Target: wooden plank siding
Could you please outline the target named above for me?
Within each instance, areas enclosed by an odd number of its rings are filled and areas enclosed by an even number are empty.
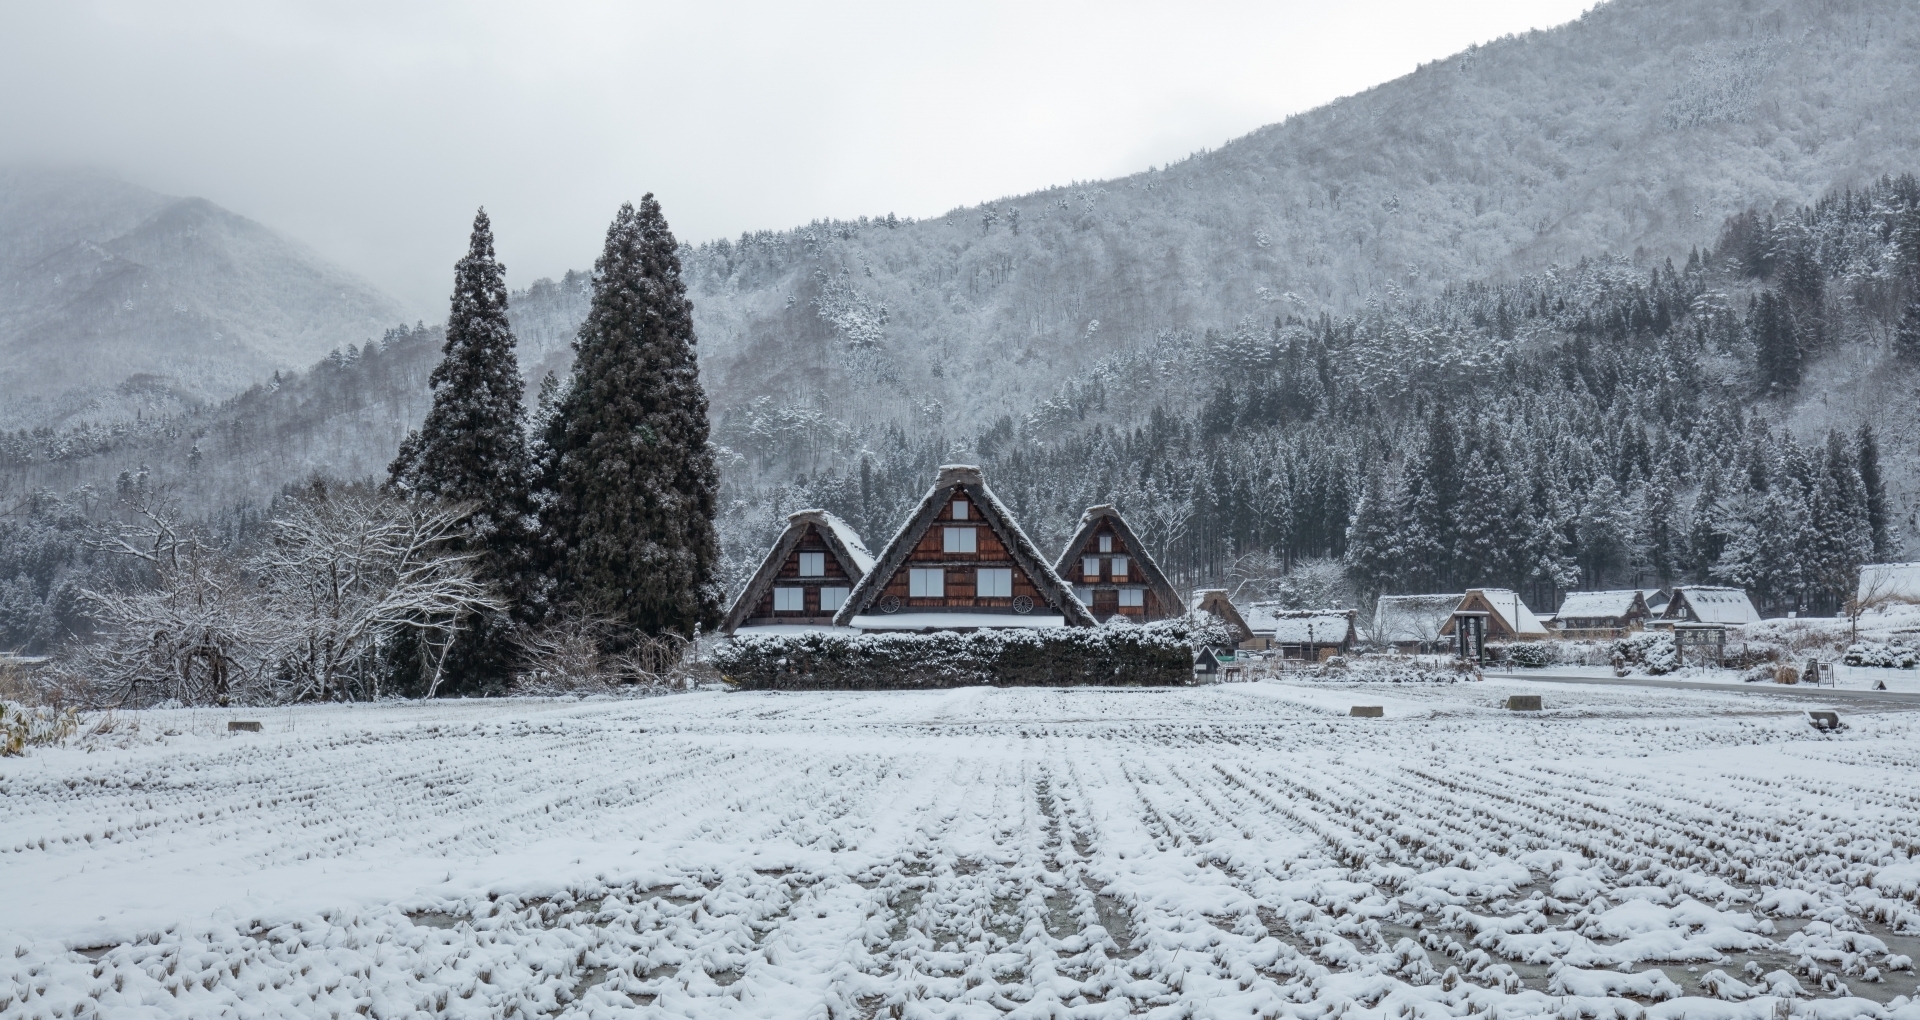
[[[981,516],[980,508],[968,500],[968,519],[958,521],[953,517],[955,497],[949,499],[886,585],[883,596],[897,597],[904,608],[925,610],[976,609],[1012,612],[1013,599],[1024,596],[1040,607],[1047,603],[1039,588],[1015,560],[1010,550]],[[983,567],[1012,569],[1012,594],[1002,597],[978,597],[976,571]],[[944,596],[939,598],[910,596],[912,568],[944,568]],[[975,553],[945,551],[945,532],[947,527],[965,527],[974,530]]]
[[[761,595],[748,615],[745,625],[754,626],[784,623],[830,625],[834,610],[821,608],[820,588],[837,587],[850,590],[857,579],[850,577],[824,539],[816,525],[809,524],[798,543],[790,552],[778,570],[774,583]],[[797,611],[775,611],[774,587],[797,587],[804,590],[804,609]],[[801,553],[818,553],[823,555],[824,572],[821,576],[801,577]]]
[[[1163,619],[1174,614],[1173,607],[1161,606],[1161,596],[1153,590],[1145,575],[1140,552],[1130,547],[1122,535],[1106,521],[1102,521],[1068,557],[1062,574],[1071,584],[1091,590],[1091,607],[1096,618],[1103,622],[1116,614],[1138,622]],[[1120,590],[1141,590],[1143,604],[1139,606],[1120,605],[1119,597]],[[1128,573],[1117,578],[1113,572],[1114,556],[1127,557]],[[1090,557],[1097,560],[1098,569],[1091,574],[1084,572],[1085,560]],[[1110,547],[1102,552],[1100,541],[1104,538]]]

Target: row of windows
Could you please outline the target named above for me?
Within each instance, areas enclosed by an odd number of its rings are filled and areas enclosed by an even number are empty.
[[[1101,556],[1083,556],[1082,561],[1083,577],[1088,580],[1098,580],[1101,576]],[[1128,556],[1122,555],[1111,556],[1111,579],[1122,580],[1128,576],[1129,564]]]
[[[1117,593],[1119,607],[1144,607],[1145,589],[1120,589]],[[1075,587],[1075,594],[1085,604],[1092,605],[1094,597],[1092,588]]]
[[[945,568],[909,568],[909,597],[922,598],[937,598],[946,596]],[[975,597],[1012,597],[1012,568],[980,568],[975,571]]]
[[[805,588],[795,587],[774,587],[774,612],[800,612],[805,610]],[[836,611],[843,606],[850,592],[850,588],[844,587],[820,587],[820,609],[824,612]]]

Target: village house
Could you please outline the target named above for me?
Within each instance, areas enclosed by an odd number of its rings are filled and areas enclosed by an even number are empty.
[[[1761,618],[1743,589],[1727,587],[1701,586],[1677,586],[1672,591],[1671,598],[1660,618],[1660,622],[1669,625],[1680,623],[1712,624],[1727,627],[1743,627],[1748,624],[1760,622]]]
[[[1055,564],[1055,572],[1072,583],[1075,594],[1101,623],[1117,615],[1141,624],[1180,615],[1180,596],[1115,507],[1103,505],[1088,508]]]
[[[1232,604],[1225,589],[1200,589],[1193,594],[1192,612],[1211,614],[1225,623],[1230,643],[1223,651],[1232,651],[1244,646],[1251,647],[1248,643],[1253,639],[1254,635],[1237,607]]]
[[[1458,622],[1464,614],[1485,618],[1484,640],[1490,641],[1540,640],[1550,636],[1545,627],[1512,589],[1476,588],[1466,592],[1442,629],[1441,636],[1448,641],[1452,640],[1458,628]]]
[[[1382,596],[1377,600],[1369,639],[1372,644],[1410,654],[1438,651],[1446,642],[1443,633],[1452,614],[1466,596],[1462,593],[1450,594],[1398,595]]]
[[[1096,625],[1092,614],[1037,549],[986,485],[978,467],[954,465],[940,468],[936,482],[834,616],[834,624],[870,631],[937,631]]]
[[[825,510],[813,509],[790,514],[787,525],[721,621],[720,632],[729,636],[745,628],[762,634],[832,627],[833,617],[859,581],[872,569],[874,560],[857,533],[841,519]]]
[[[1289,660],[1322,661],[1350,650],[1357,640],[1354,623],[1356,611],[1341,609],[1285,609],[1274,603],[1251,603],[1243,616],[1252,636],[1247,643],[1262,650],[1280,653],[1281,658]]]
[[[1643,629],[1652,615],[1641,590],[1626,590],[1567,593],[1554,619],[1555,627],[1563,638],[1578,640],[1607,640],[1618,639]]]

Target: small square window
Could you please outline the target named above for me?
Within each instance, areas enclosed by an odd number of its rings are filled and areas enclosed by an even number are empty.
[[[1098,539],[1098,552],[1107,553],[1112,551],[1113,543],[1113,537],[1109,534],[1101,534]]]
[[[1096,556],[1084,556],[1082,563],[1082,575],[1087,580],[1098,580],[1100,576],[1100,558]]]
[[[1012,568],[983,568],[977,571],[976,580],[976,597],[1012,597]]]
[[[774,612],[804,612],[804,597],[805,589],[798,587],[775,587],[774,592]]]
[[[822,612],[831,612],[839,610],[845,603],[850,593],[850,589],[846,587],[821,587],[820,592],[820,606]]]
[[[1145,590],[1141,589],[1121,589],[1118,594],[1118,605],[1122,607],[1143,607]]]
[[[1092,604],[1092,588],[1083,586],[1075,586],[1073,590],[1075,597],[1081,602],[1087,604]]]
[[[800,552],[799,557],[799,577],[820,577],[825,575],[825,554],[821,552]]]
[[[909,596],[919,598],[944,598],[944,570],[940,568],[911,568]]]
[[[944,529],[943,551],[949,553],[976,553],[976,529],[969,527],[949,527]]]
[[[969,508],[968,501],[964,499],[956,499],[952,501],[952,513],[951,515],[953,520],[968,520]]]
[[[1128,576],[1128,557],[1123,555],[1112,557],[1111,576],[1117,580],[1122,579]]]

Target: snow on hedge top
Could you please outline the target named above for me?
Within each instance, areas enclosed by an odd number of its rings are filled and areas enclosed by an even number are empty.
[[[1558,612],[1558,618],[1564,620],[1571,618],[1608,618],[1623,617],[1631,611],[1640,592],[1632,589],[1616,591],[1571,592],[1565,596]]]

